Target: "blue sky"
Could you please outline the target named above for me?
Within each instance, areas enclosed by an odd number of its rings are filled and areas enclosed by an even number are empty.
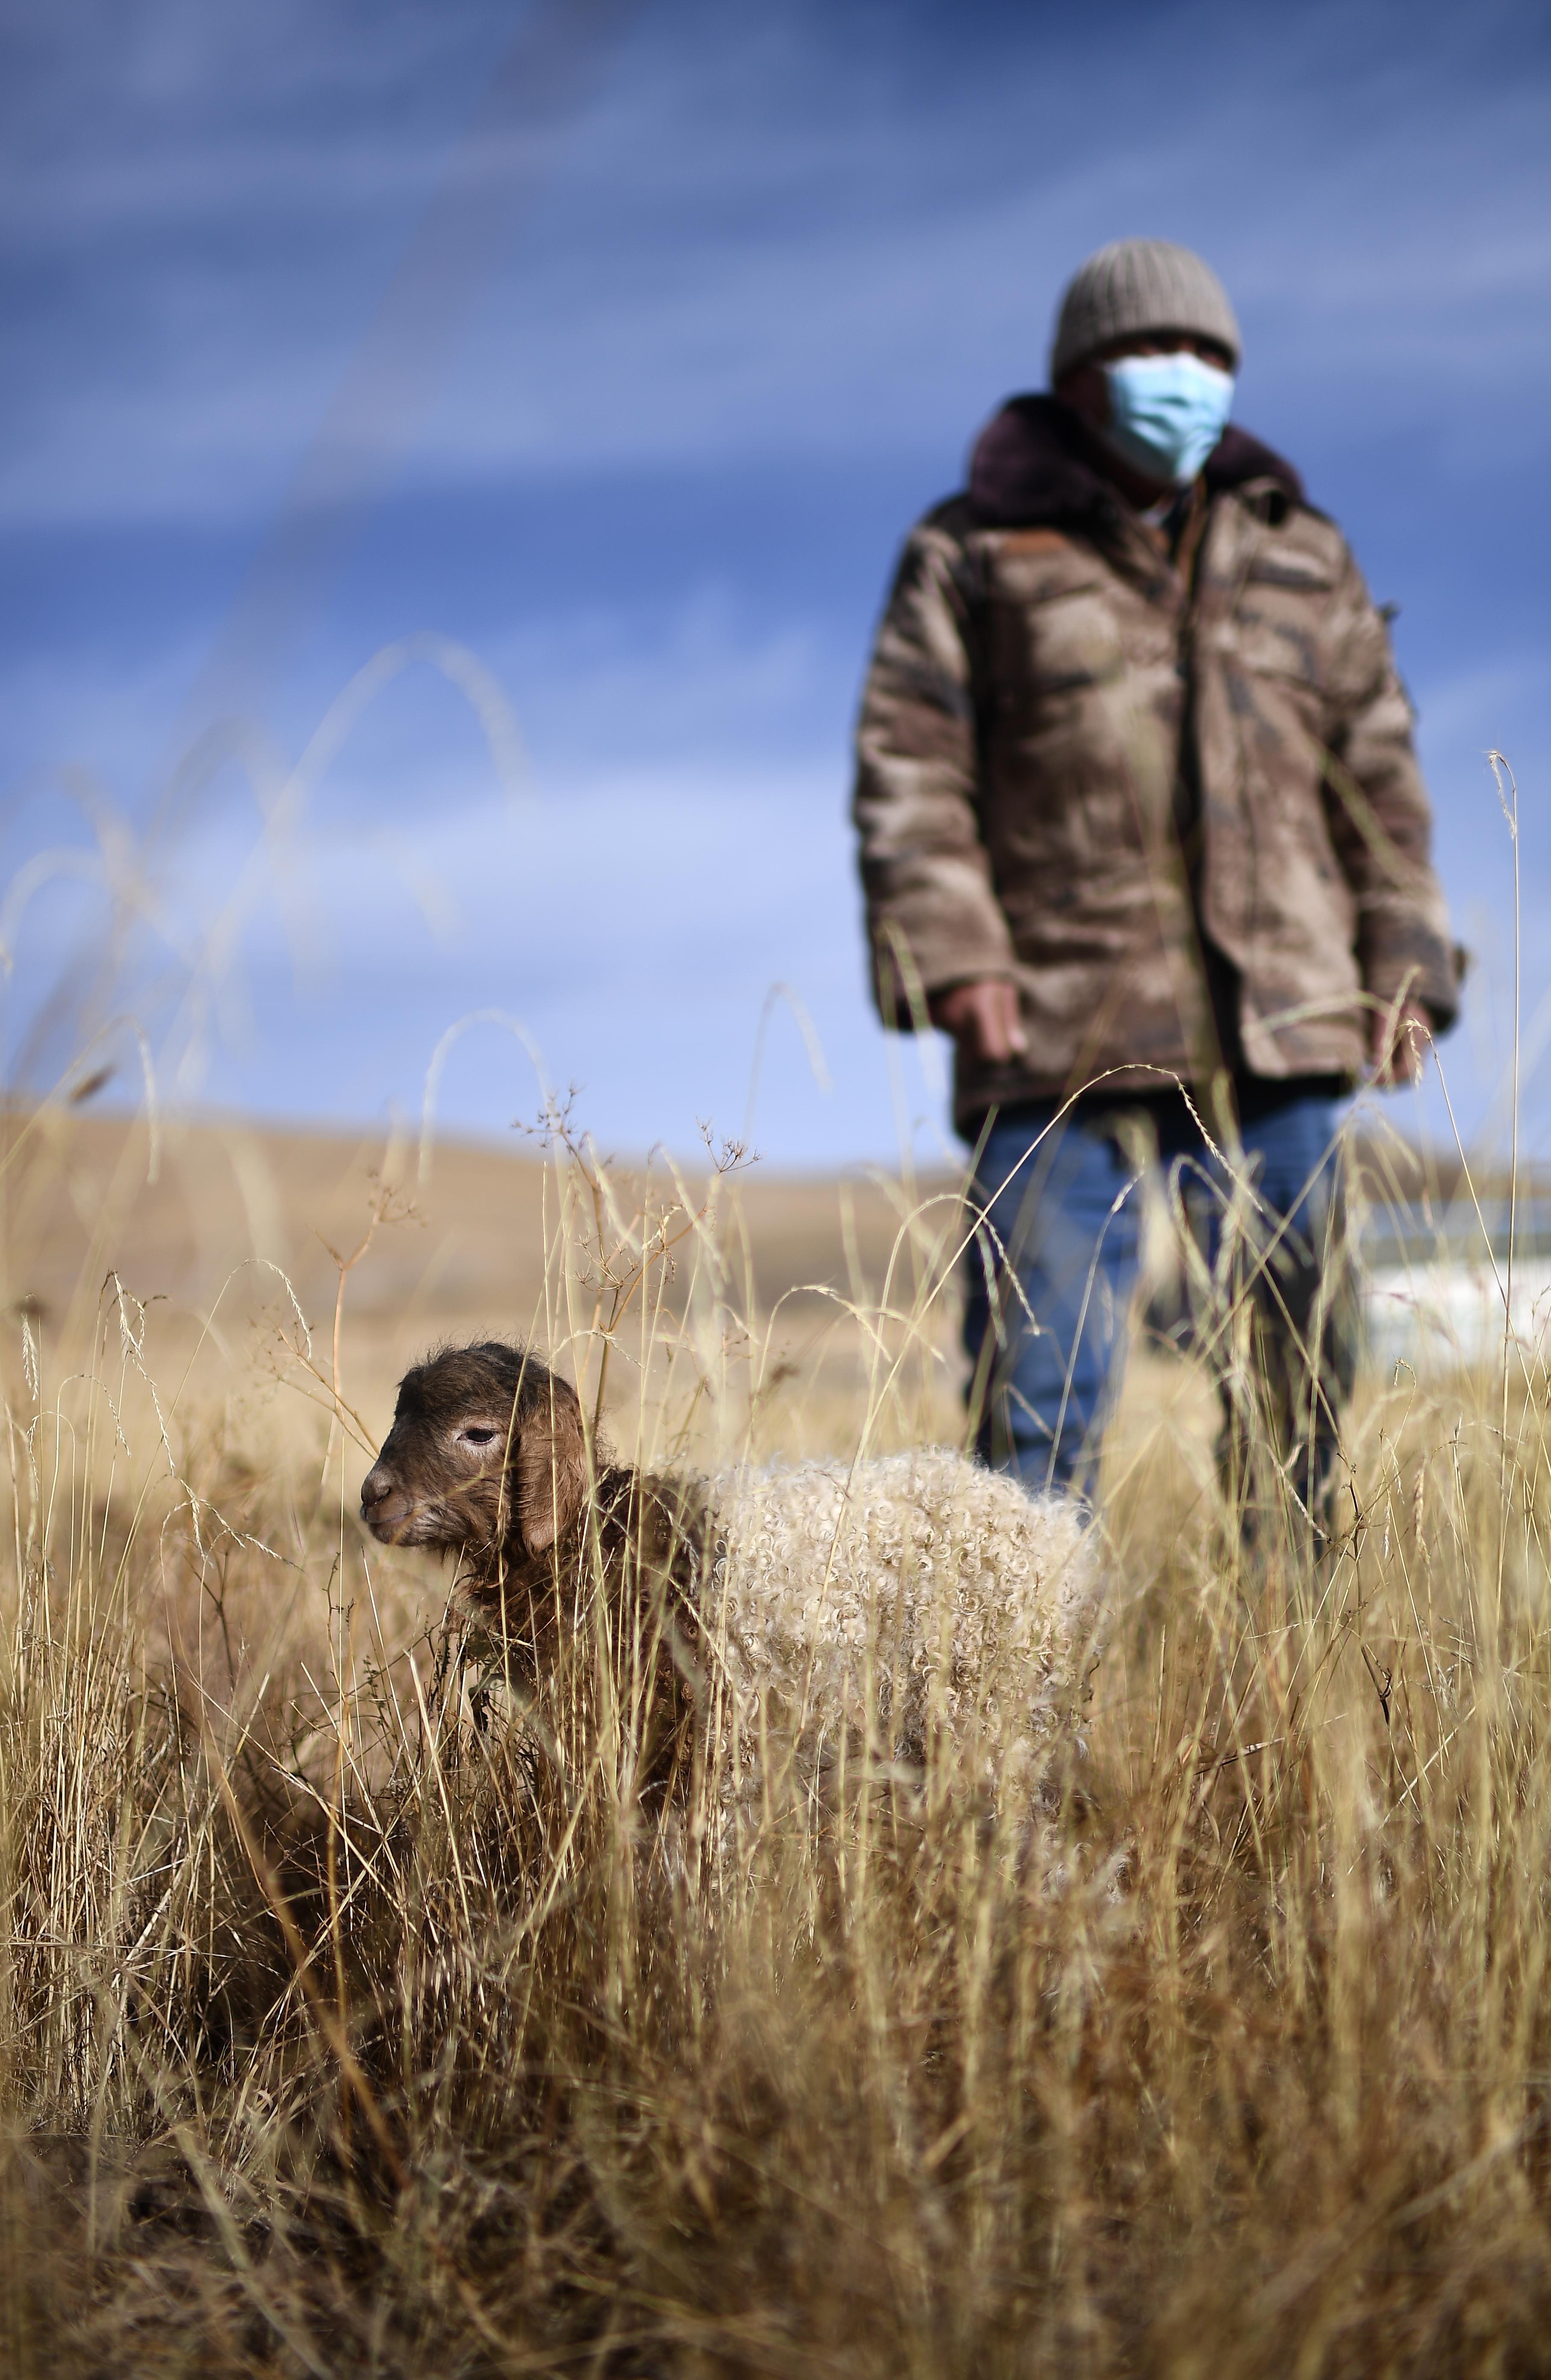
[[[107,916],[94,853],[105,846],[146,919],[92,990],[106,1014],[141,1021],[173,1094],[295,1117],[418,1113],[439,1038],[460,1016],[498,1011],[614,1143],[693,1148],[699,1119],[739,1128],[766,1009],[754,1139],[772,1163],[821,1164],[888,1153],[902,1116],[926,1148],[943,1130],[936,1050],[891,1049],[866,1009],[845,809],[849,724],[876,608],[910,518],[957,483],[973,431],[1008,392],[1041,380],[1061,284],[1103,240],[1150,232],[1198,246],[1222,272],[1247,334],[1237,416],[1302,468],[1398,620],[1459,930],[1478,953],[1466,1019],[1445,1050],[1457,1106],[1483,1129],[1500,1083],[1512,1013],[1512,854],[1484,753],[1515,763],[1521,796],[1526,1016],[1551,994],[1551,26],[1533,6],[77,0],[7,35],[1,246],[8,433],[0,448],[0,932],[12,1075],[37,1086],[68,1053],[52,985],[102,956]],[[417,636],[307,797],[262,834],[249,770],[233,759],[168,805],[168,772],[213,721],[237,709],[261,793],[280,785],[332,701],[381,647]],[[444,1121],[495,1134],[537,1100],[519,1038],[471,1025],[447,1054]],[[505,702],[522,759],[434,662],[466,649],[485,711]],[[1551,1137],[1551,1068],[1531,1066],[1532,1139]],[[797,1019],[804,1012],[825,1059],[817,1075]]]

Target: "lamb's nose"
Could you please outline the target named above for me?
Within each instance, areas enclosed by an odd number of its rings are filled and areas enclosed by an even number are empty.
[[[377,1507],[386,1501],[394,1491],[395,1484],[391,1474],[381,1465],[376,1465],[367,1475],[362,1484],[360,1494],[360,1507],[363,1519],[371,1521]]]
[[[414,1513],[414,1500],[396,1477],[391,1467],[380,1463],[373,1467],[362,1483],[360,1508],[362,1521],[378,1541],[385,1544],[397,1542],[400,1532]]]

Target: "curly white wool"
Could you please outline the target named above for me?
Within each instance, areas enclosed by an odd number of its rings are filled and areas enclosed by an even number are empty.
[[[1008,1476],[976,1466],[952,1450],[933,1449],[846,1464],[811,1462],[788,1470],[725,1475],[710,1483],[716,1556],[701,1601],[723,1653],[736,1712],[746,1739],[772,1699],[802,1728],[857,1722],[872,1712],[897,1752],[917,1756],[934,1730],[946,1730],[992,1784],[1027,1772],[1075,1714],[1092,1658],[1099,1579],[1082,1510],[1059,1498],[1031,1498]]]

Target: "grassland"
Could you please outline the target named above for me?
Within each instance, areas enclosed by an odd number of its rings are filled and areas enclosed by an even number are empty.
[[[1474,1377],[1364,1385],[1353,1419],[1350,1531],[1317,1560],[1293,1529],[1246,1544],[1214,1485],[1211,1393],[1189,1368],[1139,1366],[1107,1456],[1102,1511],[1112,1609],[1082,1748],[1055,1781],[1052,1856],[1032,1866],[1013,1815],[987,1809],[939,1746],[920,1813],[874,1793],[841,1808],[776,1799],[734,1877],[665,1861],[607,1739],[546,1765],[482,1701],[440,1571],[362,1542],[354,1495],[404,1360],[444,1333],[516,1327],[559,1352],[622,1449],[698,1462],[941,1439],[957,1432],[949,1184],[633,1181],[580,1155],[382,1148],[201,1127],[150,1133],[67,1111],[8,1120],[2,1160],[10,1524],[0,1596],[0,2365],[6,2374],[1523,2374],[1551,2368],[1546,1381],[1519,1349]]]

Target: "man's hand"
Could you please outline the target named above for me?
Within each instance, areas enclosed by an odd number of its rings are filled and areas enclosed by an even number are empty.
[[[928,1013],[934,1026],[954,1038],[968,1060],[992,1063],[1003,1062],[1025,1053],[1028,1042],[1020,1022],[1017,989],[1011,981],[998,978],[962,982],[929,997]]]
[[[1406,1001],[1396,1014],[1386,1009],[1373,1013],[1370,1028],[1370,1050],[1374,1083],[1381,1088],[1420,1082],[1433,1035],[1428,1013],[1417,1001]]]

